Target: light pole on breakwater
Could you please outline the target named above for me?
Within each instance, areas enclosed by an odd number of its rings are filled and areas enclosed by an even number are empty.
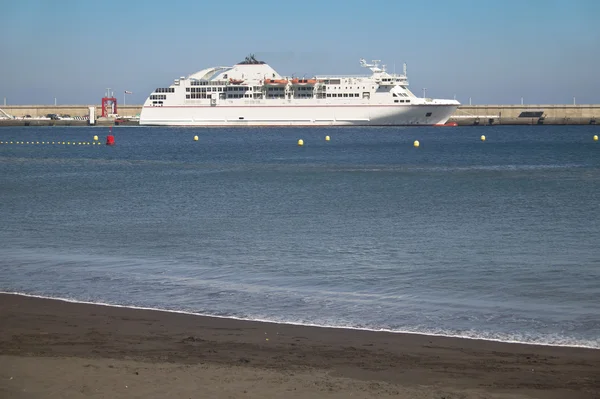
[[[123,96],[123,106],[127,105],[126,104],[126,95],[129,94],[134,94],[131,91],[125,90]]]

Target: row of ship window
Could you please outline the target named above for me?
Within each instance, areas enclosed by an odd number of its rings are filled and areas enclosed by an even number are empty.
[[[228,87],[224,88],[220,87],[194,87],[190,88],[186,88],[186,92],[197,93],[213,92],[234,91],[247,91],[252,89],[249,87]],[[269,92],[281,92],[285,91],[285,88],[281,87],[268,87],[267,90]],[[299,87],[296,91],[307,91],[312,92],[314,88],[310,87]],[[255,87],[255,91],[259,91],[261,90]]]
[[[217,81],[219,80],[211,81],[201,81],[191,80],[190,83],[191,86],[227,86],[231,83],[227,81]],[[325,85],[341,85],[341,80],[324,80],[322,83]],[[155,90],[157,92],[173,92],[174,88],[163,88]],[[341,88],[341,86],[336,87],[334,86],[324,86],[324,88],[329,87],[335,89]],[[382,81],[393,81],[393,79],[382,79]],[[346,90],[350,87],[345,87]],[[396,80],[399,82],[402,80]],[[365,89],[364,85],[362,89]],[[158,91],[162,89],[164,91]],[[374,87],[371,88],[374,89]]]
[[[249,87],[236,87],[233,86],[224,88],[218,87],[212,87],[186,88],[186,92],[211,92],[234,91],[246,91],[252,89]],[[267,91],[285,91],[285,87],[267,87]],[[312,87],[299,87],[295,90],[300,91],[312,91],[315,89]],[[261,91],[259,87],[254,87],[255,91]]]
[[[194,93],[186,95],[186,99],[205,99],[209,98],[206,93]],[[231,94],[226,96],[228,98],[254,98],[251,94]],[[273,99],[283,99],[286,97],[283,95],[271,95],[266,98]],[[312,95],[308,94],[300,94],[295,98],[312,98]],[[410,103],[412,100],[394,100],[395,103]],[[161,105],[164,103],[161,101],[153,101],[153,105]],[[259,99],[260,95],[258,94],[254,97]],[[359,95],[355,93],[353,97],[357,97]],[[329,94],[327,97],[331,97]],[[341,95],[338,97],[342,97]]]
[[[196,88],[194,87],[190,88],[186,88],[186,92],[212,92],[235,91],[244,91],[251,90],[251,87],[239,86],[229,86],[227,87],[206,87]],[[158,88],[154,91],[158,93],[163,92],[174,93],[174,88]],[[314,87],[308,86],[296,87],[296,91],[314,91]],[[267,91],[283,91],[286,89],[283,87],[267,87]],[[260,91],[260,87],[254,87],[255,91]],[[329,89],[341,89],[341,87],[332,87]],[[408,96],[402,92],[401,95]]]
[[[190,85],[195,86],[219,85],[228,85],[230,82],[227,81],[228,76],[226,73],[222,78],[226,80],[211,80],[213,81],[205,80],[200,81],[196,80],[190,80]],[[343,82],[339,79],[327,79],[320,82],[326,85],[339,85]],[[390,78],[386,79],[385,78],[381,80],[387,82],[395,80]],[[401,81],[401,79],[396,79],[397,83]],[[276,78],[275,74],[273,74],[272,78]]]
[[[251,89],[248,87],[225,87],[227,88],[221,87],[204,87],[200,88],[186,88],[186,92],[222,92],[226,90],[227,91],[245,91]]]
[[[214,85],[223,86],[229,83],[226,81],[201,81],[191,80],[190,83],[190,85],[195,86],[199,86]]]
[[[255,93],[254,98],[252,94],[229,94],[225,97],[228,99],[247,98],[253,98],[259,99],[263,97],[261,94]],[[186,95],[186,99],[207,99],[211,97],[205,93],[193,93]],[[273,94],[265,96],[268,99],[284,99],[286,95],[282,94]],[[313,98],[312,94],[299,94],[294,97],[297,98]],[[222,96],[221,99],[225,99]]]
[[[350,86],[351,87],[346,86],[342,88],[341,86],[325,86],[321,88],[324,90],[325,90],[329,87],[330,91],[332,89],[336,90],[339,89],[354,89],[354,87]],[[356,89],[360,89],[359,85],[358,87],[357,85]],[[365,86],[363,86],[362,89],[365,89]],[[374,89],[374,86],[372,86],[371,89]]]
[[[225,98],[225,93],[221,93],[220,96],[221,99],[230,98],[253,98],[253,94],[227,94]],[[209,94],[203,93],[193,93],[191,94],[186,94],[186,99],[204,99],[211,98]],[[262,95],[258,93],[257,93],[255,94],[256,98],[258,98]]]
[[[228,99],[247,98],[262,99],[262,94],[258,93],[253,94],[227,94],[226,97],[223,93],[220,97],[220,99]],[[194,93],[186,95],[186,99],[207,99],[211,98],[209,94],[203,93]],[[285,94],[269,94],[264,98],[271,99],[286,99]],[[312,94],[298,94],[293,98],[313,98]]]
[[[361,96],[357,93],[347,93],[331,94],[329,93],[325,96],[328,98],[358,98]],[[206,94],[206,91],[201,93],[192,93],[186,95],[186,99],[205,99],[210,98],[210,95]],[[227,94],[227,98],[253,98],[253,94]],[[307,94],[296,94],[294,98],[312,98],[314,95],[306,93]],[[285,98],[285,94],[270,94],[265,98]],[[411,100],[395,100],[395,102],[405,102],[409,103]],[[260,98],[262,95],[258,93],[255,93],[255,98]],[[221,98],[225,98],[223,93]]]
[[[206,94],[207,88],[187,88],[186,91],[190,92],[191,90],[192,94],[185,95],[187,99],[208,98]],[[356,98],[360,97],[359,93],[327,93],[325,97],[329,98],[333,97],[334,98],[340,97],[345,98]],[[250,94],[246,95],[242,94],[228,94],[227,98],[250,98],[253,96]],[[150,100],[166,100],[166,95],[154,95],[154,94],[150,96]],[[311,97],[312,93],[304,94],[300,93],[295,96],[304,98],[307,97]],[[283,88],[273,88],[272,92],[273,91],[283,91]],[[395,102],[410,102],[410,100],[395,100]],[[396,97],[395,93],[393,97]]]

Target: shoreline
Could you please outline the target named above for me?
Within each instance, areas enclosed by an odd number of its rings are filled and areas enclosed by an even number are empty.
[[[253,319],[230,316],[223,316],[197,313],[181,310],[174,310],[158,308],[114,304],[99,302],[82,301],[80,300],[16,292],[0,291],[0,298],[4,295],[11,295],[70,303],[117,308],[179,314],[198,317],[204,317],[239,321],[244,322],[252,322],[302,327],[332,329],[396,334],[415,335],[429,337],[449,338],[508,344],[526,345],[547,347],[554,348],[575,348],[595,350],[600,351],[600,347],[595,347],[586,345],[568,344],[557,344],[534,342],[528,342],[512,340],[505,340],[489,338],[464,336],[436,333],[421,332],[381,329],[373,329],[348,326],[319,325],[315,324],[307,324],[291,322],[281,322],[270,320]]]
[[[452,395],[467,398],[491,397],[550,398],[594,398],[600,396],[600,352],[595,349],[533,345],[425,335],[295,325],[231,319],[163,311],[81,303],[11,294],[0,294],[0,393],[7,392],[7,397],[17,397],[21,389],[40,389],[40,398],[49,387],[63,391],[61,397],[81,397],[83,387],[69,382],[69,372],[56,374],[57,368],[79,374],[87,389],[103,389],[107,397],[120,392],[123,374],[115,371],[137,370],[148,379],[134,390],[127,388],[123,397],[142,395],[144,388],[155,394],[165,387],[164,375],[211,381],[215,394],[231,393],[229,397],[266,397],[285,395],[296,397],[346,397],[355,392],[364,397],[379,396],[437,398]],[[169,380],[171,392],[192,392],[197,382],[181,385]],[[232,379],[222,378],[227,372],[241,377]],[[27,380],[27,388],[17,384]]]
[[[525,120],[505,118],[501,120],[490,118],[475,117],[463,118],[450,117],[447,123],[451,125],[296,125],[297,126],[286,125],[252,125],[248,126],[240,125],[214,125],[210,126],[204,125],[140,125],[138,121],[118,121],[112,120],[96,121],[96,123],[91,125],[86,121],[56,120],[44,120],[8,119],[0,120],[0,127],[89,127],[126,126],[153,127],[164,128],[168,127],[191,128],[246,128],[304,128],[309,127],[322,128],[337,127],[335,128],[354,127],[388,127],[392,128],[409,127],[417,128],[432,127],[476,127],[499,126],[596,126],[600,123],[600,119],[592,118],[570,117],[550,118],[542,120]]]
[[[447,122],[455,123],[460,126],[522,125],[558,125],[562,126],[581,125],[600,125],[600,104],[481,104],[477,105],[461,104]],[[84,117],[89,115],[89,108],[94,106],[96,116],[102,115],[101,106],[97,104],[87,105],[74,105],[10,105],[0,106],[0,110],[17,119],[6,119],[0,120],[0,126],[61,126],[65,125],[80,126],[87,126],[87,121],[65,120],[43,120],[35,119],[49,114],[68,115],[72,117]],[[139,125],[135,122],[127,119],[140,115],[143,107],[140,103],[131,105],[119,105],[119,117],[115,119],[97,119],[97,123],[104,125]],[[198,127],[213,127],[211,126],[194,126]],[[228,127],[236,127],[234,124]],[[318,125],[314,127],[323,127]]]

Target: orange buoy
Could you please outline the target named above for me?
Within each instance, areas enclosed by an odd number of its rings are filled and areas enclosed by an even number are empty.
[[[115,144],[115,140],[113,135],[111,134],[112,135],[108,135],[106,139],[106,145],[113,145]]]

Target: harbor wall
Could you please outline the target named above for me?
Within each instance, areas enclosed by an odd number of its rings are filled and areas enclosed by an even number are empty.
[[[66,115],[83,117],[89,115],[89,107],[95,106],[96,112],[96,116],[98,117],[102,114],[102,109],[101,105],[15,105],[11,105],[1,106],[0,104],[0,109],[13,116],[18,118],[22,118],[29,114],[32,118],[43,117],[49,114]],[[141,112],[142,105],[118,105],[118,115],[124,117],[133,117],[137,115]]]
[[[555,104],[533,104],[529,105],[461,105],[449,121],[458,123],[460,125],[521,125],[554,124],[568,125],[579,124],[600,124],[600,104],[583,104],[579,105]],[[101,105],[7,105],[0,108],[7,113],[18,118],[22,118],[29,114],[32,118],[45,116],[49,114],[68,115],[72,117],[83,117],[88,115],[88,107],[92,106],[96,107],[96,115],[101,116]],[[133,117],[140,114],[142,105],[119,105],[118,110],[119,117]],[[13,120],[13,124],[18,121]]]
[[[562,125],[583,124],[600,124],[600,104],[583,104],[579,105],[567,104],[532,104],[530,105],[461,105],[449,121],[456,122],[460,125],[485,125],[496,124],[506,125],[517,124],[521,125],[540,124],[558,124]]]

